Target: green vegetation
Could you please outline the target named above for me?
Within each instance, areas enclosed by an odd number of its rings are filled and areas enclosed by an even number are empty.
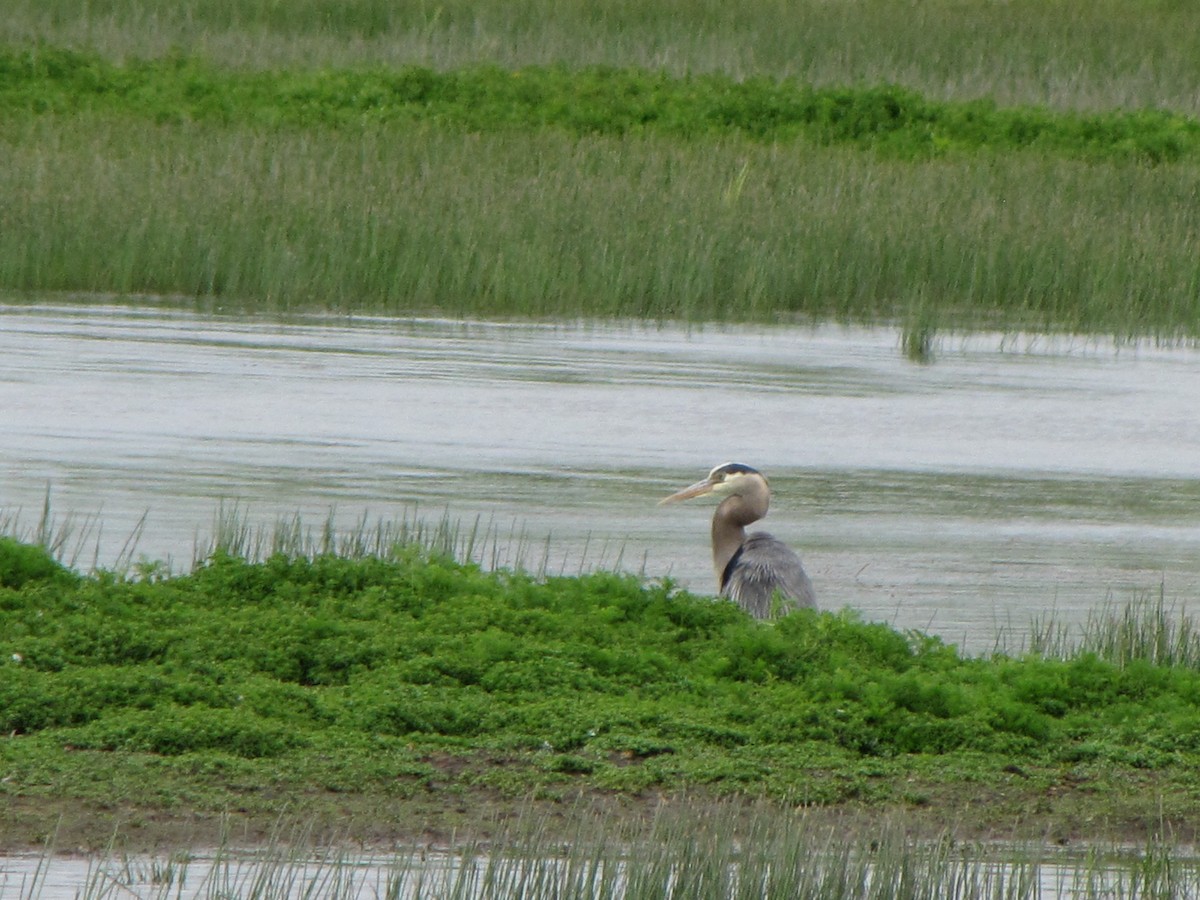
[[[578,137],[551,131],[464,136],[427,125],[409,129],[302,130],[113,120],[86,115],[12,122],[0,182],[6,226],[0,234],[0,286],[20,290],[196,297],[225,309],[300,309],[508,316],[622,316],[700,320],[817,317],[951,324],[1170,334],[1200,332],[1200,259],[1194,251],[1200,227],[1200,167],[1076,162],[1033,154],[914,162],[880,159],[846,147],[795,149],[739,137],[701,143],[654,135]]]
[[[8,0],[0,25],[0,44],[19,47],[41,42],[55,46],[93,49],[111,60],[162,58],[182,47],[220,66],[241,69],[345,68],[420,65],[444,71],[490,63],[507,69],[546,65],[634,68],[678,75],[717,72],[739,79],[758,76],[824,86],[900,84],[939,100],[993,99],[1002,106],[1042,106],[1063,110],[1159,108],[1200,116],[1200,33],[1191,6],[1178,0],[1144,0],[1133,6],[1120,0],[1010,0],[1004,3],[927,0],[917,4],[883,0],[808,0],[782,5],[776,0],[747,0],[734,6],[714,0],[454,0],[402,3],[387,0],[218,0],[182,5],[172,0],[93,0],[82,7],[72,0]]]
[[[912,358],[930,359],[938,331],[950,327],[1026,328],[1172,337],[1200,335],[1200,163],[1199,32],[1179,4],[1047,3],[964,4],[943,0],[901,9],[883,0],[794,5],[690,3],[418,3],[228,0],[195,9],[171,3],[108,0],[87,5],[18,2],[0,25],[0,193],[0,290],[75,296],[150,295],[230,310],[330,309],[371,313],[782,321],[825,319],[899,323]]]
[[[192,59],[175,58],[116,67],[97,56],[47,48],[0,55],[0,109],[8,112],[133,114],[160,122],[213,120],[226,124],[340,127],[395,123],[409,125],[426,122],[457,131],[533,131],[552,127],[576,136],[658,133],[689,140],[711,140],[738,134],[773,142],[806,140],[815,144],[846,144],[908,159],[988,148],[999,153],[1033,148],[1055,157],[1155,161],[1200,160],[1200,122],[1162,111],[1112,112],[1082,116],[1031,109],[997,109],[992,102],[935,103],[903,88],[820,89],[762,78],[740,81],[718,74],[680,79],[639,70],[540,68],[474,68],[445,73],[413,66],[375,70],[227,73]]]
[[[1119,664],[1084,651],[1061,658],[966,658],[933,638],[861,622],[852,613],[795,613],[771,625],[751,620],[735,607],[613,573],[541,580],[510,572],[491,573],[408,548],[392,558],[276,555],[255,564],[219,551],[190,574],[170,578],[147,567],[142,578],[72,575],[26,544],[0,543],[4,631],[0,638],[0,792],[15,802],[55,796],[89,804],[184,807],[214,814],[230,807],[262,815],[287,796],[301,811],[324,795],[365,794],[382,803],[491,790],[507,797],[564,797],[574,792],[743,794],[820,807],[862,803],[956,811],[980,828],[1014,829],[1031,816],[1066,815],[1046,798],[1108,791],[1090,829],[1141,823],[1148,808],[1185,831],[1194,823],[1194,786],[1188,780],[1200,759],[1200,674],[1194,648],[1178,658],[1190,665],[1156,665],[1126,650]],[[1025,781],[1007,801],[1000,785]],[[989,792],[993,803],[967,815],[976,802]]]
[[[684,809],[662,806],[648,823],[613,822],[594,814],[583,814],[566,829],[552,818],[526,813],[508,823],[488,842],[468,841],[447,851],[408,848],[382,856],[342,851],[313,857],[307,846],[313,836],[302,830],[277,832],[266,847],[249,854],[222,843],[211,856],[176,855],[148,860],[115,855],[93,862],[81,900],[178,897],[182,887],[201,900],[286,900],[300,896],[339,900],[366,896],[476,900],[583,898],[590,900],[727,900],[738,896],[758,900],[897,900],[910,897],[946,900],[1033,900],[1045,896],[1124,898],[1192,896],[1200,885],[1200,873],[1193,861],[1180,859],[1171,846],[1154,841],[1141,850],[1067,854],[1034,844],[1012,847],[956,842],[945,835],[933,842],[915,840],[890,821],[865,827],[817,821],[804,811],[784,813],[761,805],[724,803]],[[34,883],[27,897],[40,896]]]

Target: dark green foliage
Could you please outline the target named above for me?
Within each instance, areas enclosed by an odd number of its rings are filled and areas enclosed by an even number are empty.
[[[1067,660],[965,658],[936,639],[863,622],[851,613],[798,612],[771,625],[751,620],[735,607],[611,573],[544,580],[405,553],[395,560],[274,557],[258,565],[220,553],[189,575],[138,583],[105,575],[64,580],[52,590],[36,579],[5,591],[5,629],[0,638],[0,731],[16,736],[41,736],[74,748],[164,755],[225,754],[247,759],[300,758],[309,748],[364,747],[364,742],[399,740],[476,752],[549,754],[535,771],[630,787],[697,781],[734,788],[796,785],[802,767],[783,779],[765,760],[805,751],[873,758],[972,752],[1033,761],[1101,761],[1144,768],[1171,765],[1200,751],[1200,672],[1134,662],[1119,668],[1087,653]]]
[[[1067,158],[1137,160],[1160,164],[1200,156],[1200,123],[1178,114],[1153,110],[1087,114],[1059,113],[1037,108],[1000,109],[990,101],[936,102],[899,86],[821,88],[761,77],[740,81],[715,73],[680,78],[644,70],[595,67],[574,70],[559,66],[504,69],[486,66],[442,72],[414,66],[387,69],[242,73],[219,70],[199,60],[180,56],[115,65],[98,56],[59,47],[0,50],[0,110],[38,114],[89,111],[145,117],[158,121],[211,121],[269,126],[338,126],[418,122],[467,131],[556,128],[578,135],[656,132],[691,139],[737,134],[764,141],[806,140],[818,144],[848,144],[903,158],[924,158],[958,152],[1032,150]]]
[[[45,582],[55,584],[72,584],[77,580],[77,576],[53,558],[51,554],[40,546],[21,543],[12,538],[0,536],[0,588],[10,588],[19,589],[31,582]]]
[[[278,723],[240,710],[208,708],[202,705],[185,706],[161,705],[152,710],[127,710],[113,713],[85,727],[63,731],[63,739],[72,746],[82,749],[146,752],[170,756],[202,751],[216,751],[246,758],[272,757],[303,744],[303,740]]]

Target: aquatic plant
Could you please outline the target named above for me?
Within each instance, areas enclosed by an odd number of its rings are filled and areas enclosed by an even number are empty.
[[[1184,606],[1169,603],[1162,588],[1158,593],[1138,596],[1125,603],[1108,602],[1089,612],[1084,624],[1072,628],[1057,620],[1053,614],[1036,618],[1031,633],[1030,650],[1041,655],[1059,658],[1087,653],[1121,666],[1144,663],[1160,666],[1181,666],[1194,669],[1200,668],[1200,627]]]
[[[1098,165],[1019,154],[983,160],[887,161],[848,148],[822,147],[794,153],[745,138],[690,142],[662,136],[576,138],[548,131],[483,134],[468,140],[442,128],[272,131],[208,124],[169,125],[47,116],[17,130],[0,173],[7,220],[0,242],[0,286],[20,291],[152,293],[225,311],[306,309],[485,316],[615,316],[691,320],[886,320],[925,334],[971,325],[1157,335],[1200,334],[1200,261],[1194,251],[1200,177],[1192,165],[1149,169],[1135,163]]]
[[[240,849],[227,843],[200,854],[139,857],[110,852],[91,860],[82,900],[105,900],[132,895],[147,898],[189,897],[228,900],[279,900],[302,896],[335,900],[372,896],[418,900],[422,898],[631,900],[635,898],[815,898],[984,900],[1060,896],[1122,898],[1190,896],[1200,885],[1200,870],[1184,849],[1159,840],[1133,851],[1097,847],[1073,855],[1040,843],[1010,844],[959,842],[947,834],[928,841],[905,834],[902,818],[871,823],[855,818],[821,818],[799,811],[742,802],[686,802],[659,807],[648,822],[606,819],[589,810],[568,810],[563,822],[527,809],[503,824],[489,841],[465,840],[438,847],[405,847],[387,854],[356,851],[336,846],[314,850],[312,830],[277,827],[262,847]],[[47,854],[38,870],[43,880],[56,869],[56,861]],[[36,877],[21,897],[37,900],[40,884]]]
[[[0,535],[0,587],[18,589],[31,582],[71,583],[77,580],[77,576],[54,558],[53,554],[42,546],[22,543],[14,538]]]

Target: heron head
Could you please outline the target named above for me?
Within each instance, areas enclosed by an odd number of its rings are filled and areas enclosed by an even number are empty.
[[[752,467],[739,463],[730,462],[722,464],[712,469],[707,477],[661,500],[659,505],[671,503],[711,494],[723,497],[736,494],[747,484],[747,479],[759,480],[765,486],[767,482],[762,473]]]

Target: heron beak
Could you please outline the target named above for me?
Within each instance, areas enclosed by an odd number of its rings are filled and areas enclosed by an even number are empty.
[[[693,498],[711,493],[714,490],[716,483],[709,479],[705,479],[679,491],[659,501],[660,506]]]

